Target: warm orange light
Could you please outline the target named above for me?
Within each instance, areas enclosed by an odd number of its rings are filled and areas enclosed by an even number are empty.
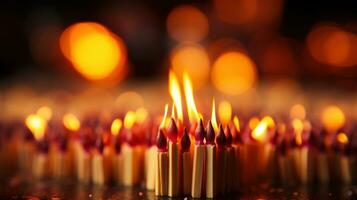
[[[166,122],[168,110],[168,104],[166,104],[165,107],[164,115],[163,116],[159,127],[161,128],[165,128],[166,127],[166,123],[168,122]]]
[[[236,116],[234,116],[233,121],[233,123],[237,131],[240,131],[240,127],[239,118]]]
[[[216,118],[215,103],[214,97],[212,101],[212,107],[211,118],[211,122],[213,129],[214,127],[215,132],[218,132],[218,126]]]
[[[111,131],[112,135],[116,136],[118,135],[120,130],[122,127],[123,123],[121,119],[118,118],[114,120],[113,121],[111,125]]]
[[[52,115],[52,111],[50,107],[46,106],[44,106],[40,107],[37,111],[36,114],[41,117],[47,121],[49,121],[51,119]]]
[[[248,123],[250,129],[252,130],[258,125],[260,121],[259,118],[255,117],[254,117],[250,118],[250,119]]]
[[[251,88],[255,82],[256,78],[256,69],[255,65],[251,59],[245,54],[240,52],[228,52],[223,54],[215,61],[211,72],[211,76],[214,86],[222,92],[231,95],[237,95],[241,94]]]
[[[167,29],[170,36],[174,39],[180,41],[190,41],[197,42],[203,39],[207,35],[208,31],[208,21],[206,16],[198,9],[190,5],[183,5],[175,8],[171,11],[167,19]]]
[[[132,91],[122,92],[117,98],[116,97],[115,104],[117,108],[122,108],[124,104],[126,108],[132,110],[136,109],[140,107],[144,106],[144,99],[139,93]]]
[[[148,115],[148,111],[145,108],[141,107],[142,108],[137,109],[135,113],[136,118],[136,122],[141,123],[142,123],[146,120]]]
[[[127,129],[129,129],[135,124],[136,120],[136,116],[135,112],[131,111],[128,111],[125,116],[124,119],[124,127]]]
[[[268,127],[268,123],[265,121],[263,120],[262,119],[254,129],[252,132],[252,135],[251,135],[255,140],[259,141],[263,141],[266,137],[266,135]]]
[[[266,125],[267,123],[268,128],[275,128],[275,123],[272,117],[268,116],[264,116],[266,117],[263,117],[261,121],[263,121]]]
[[[232,108],[231,104],[227,101],[221,101],[219,104],[218,108],[218,112],[220,121],[223,125],[227,125],[231,120],[232,112]]]
[[[89,22],[84,22],[72,25],[63,32],[60,39],[60,46],[62,51],[65,56],[73,65],[76,70],[87,79],[92,80],[101,80],[122,72],[124,68],[124,64],[126,59],[126,55],[125,48],[120,39],[103,26],[97,23]]]
[[[204,48],[198,45],[194,44],[183,44],[174,49],[171,55],[171,65],[173,72],[181,78],[183,73],[183,72],[187,72],[190,76],[192,81],[198,88],[203,86],[207,83],[209,76],[209,71],[210,65],[209,58]]]
[[[292,121],[292,125],[294,129],[295,135],[295,140],[298,145],[301,145],[302,143],[302,132],[304,128],[304,126],[303,122],[299,119],[295,119]]]
[[[176,108],[177,115],[179,120],[183,121],[183,111],[181,97],[181,91],[179,83],[175,73],[170,70],[169,75],[169,92]]]
[[[290,115],[291,119],[301,119],[301,120],[305,119],[306,115],[306,112],[304,106],[300,104],[297,104],[293,106],[290,111]]]
[[[350,53],[351,47],[351,42],[348,33],[344,31],[336,31],[332,33],[331,33],[324,43],[324,53],[326,57],[326,62],[332,65],[334,65],[338,66],[343,65],[348,58]]]
[[[42,117],[38,115],[33,114],[26,117],[25,123],[26,125],[33,134],[36,140],[41,140],[43,137],[44,136],[47,125],[46,120],[42,118]]]
[[[350,141],[349,140],[346,134],[344,133],[340,133],[338,134],[337,134],[336,138],[338,142],[340,142],[342,144],[346,144]]]
[[[197,110],[194,99],[193,94],[192,84],[190,78],[187,73],[184,72],[183,77],[183,82],[185,97],[186,97],[187,111],[189,120],[193,125],[196,121],[197,123],[200,119],[200,117]]]
[[[68,113],[64,115],[62,119],[63,124],[68,130],[75,131],[79,130],[80,126],[80,122],[78,118],[73,114],[72,113]]]
[[[333,132],[337,131],[339,129],[344,125],[345,121],[345,116],[343,112],[339,107],[332,105],[330,105],[323,110],[321,118],[321,121],[324,126],[328,131]]]

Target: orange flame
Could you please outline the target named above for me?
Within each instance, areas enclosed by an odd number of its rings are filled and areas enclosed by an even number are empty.
[[[38,115],[33,114],[26,117],[25,123],[26,125],[33,134],[36,140],[41,140],[43,137],[45,133],[46,127],[47,127],[46,120],[42,118],[42,117]]]
[[[216,118],[215,105],[215,101],[213,97],[212,103],[212,107],[211,120],[212,125],[216,133],[217,131],[218,133],[218,126]]]
[[[338,142],[340,142],[342,144],[346,144],[350,141],[349,140],[346,134],[342,132],[338,134],[337,134],[336,138]]]
[[[323,111],[321,119],[322,123],[327,130],[331,132],[337,131],[340,128],[344,125],[345,121],[345,116],[343,112],[339,107],[335,106],[327,106]]]
[[[177,114],[179,120],[183,121],[183,113],[181,97],[181,91],[177,77],[174,72],[173,73],[170,69],[169,76],[169,91],[175,105]]]
[[[200,119],[200,117],[196,107],[193,95],[192,83],[189,76],[185,71],[183,74],[183,79],[184,91],[186,99],[188,116],[190,122],[193,123],[198,122]]]
[[[235,127],[237,130],[238,131],[240,131],[240,127],[239,118],[236,116],[234,116],[233,121],[233,123]]]
[[[47,121],[49,121],[51,119],[52,115],[52,111],[50,107],[46,106],[44,106],[40,107],[37,111],[36,114],[41,117]]]
[[[259,118],[255,117],[251,117],[248,124],[249,124],[249,127],[252,131],[259,123]]]
[[[294,129],[295,135],[295,142],[299,145],[303,144],[302,143],[302,132],[304,128],[304,126],[303,122],[299,119],[295,119],[292,121],[292,125]]]
[[[267,120],[261,120],[252,132],[252,136],[255,140],[259,141],[263,141],[266,137],[267,130],[269,125]]]
[[[164,115],[160,124],[159,128],[165,128],[167,115],[168,111],[168,104],[166,104],[165,107]]]
[[[73,114],[69,113],[68,113],[64,115],[62,119],[63,124],[68,130],[75,131],[79,130],[80,126],[80,122],[78,118]]]
[[[223,125],[227,125],[231,120],[232,112],[232,108],[231,104],[227,101],[222,101],[219,103],[218,110],[219,118],[221,122]]]
[[[139,123],[143,123],[147,118],[148,114],[148,112],[145,108],[141,107],[142,108],[138,108],[135,113],[136,117],[136,121]]]
[[[120,130],[122,127],[123,123],[121,119],[118,118],[114,120],[113,121],[111,125],[111,131],[112,135],[116,136],[118,135]]]
[[[125,116],[124,119],[124,127],[127,129],[133,128],[131,127],[134,125],[136,121],[136,116],[135,112],[131,111],[128,111]]]

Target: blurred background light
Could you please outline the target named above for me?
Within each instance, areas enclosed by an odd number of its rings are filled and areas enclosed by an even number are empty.
[[[241,94],[251,88],[255,82],[257,78],[256,67],[253,61],[245,54],[241,52],[235,52],[227,52],[218,57],[214,63],[212,68],[211,75],[212,82],[215,87],[222,92],[226,94],[233,95],[237,95]]]
[[[175,39],[175,40],[183,42],[185,41],[196,42],[201,40],[207,35],[209,27],[208,20],[204,13],[195,7],[190,5],[182,5],[174,8],[169,14],[167,20],[167,30],[171,38]]]
[[[85,78],[89,80],[102,80],[119,73],[123,73],[126,59],[126,50],[121,40],[102,25],[91,22],[84,22],[72,25],[63,32],[60,39],[60,46],[64,55],[72,64],[75,69]]]

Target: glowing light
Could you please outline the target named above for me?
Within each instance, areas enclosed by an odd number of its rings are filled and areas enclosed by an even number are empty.
[[[112,135],[116,136],[118,135],[120,130],[122,127],[123,123],[121,119],[118,118],[114,120],[113,121],[111,125],[111,131]]]
[[[337,141],[342,144],[346,144],[350,141],[349,140],[346,134],[344,133],[338,133],[336,137]]]
[[[252,87],[256,79],[256,72],[255,65],[251,59],[246,55],[240,52],[228,52],[221,55],[215,62],[212,69],[211,74],[212,81],[215,87],[222,92],[231,95],[236,95],[241,94],[246,91]]]
[[[248,123],[250,129],[252,130],[258,125],[260,121],[259,118],[255,117],[254,117],[250,118],[250,119]]]
[[[351,42],[347,33],[343,31],[338,31],[331,33],[331,34],[327,39],[324,44],[324,53],[326,57],[326,62],[332,65],[334,65],[339,66],[344,64],[350,53],[351,46]]]
[[[204,86],[207,82],[209,77],[209,71],[210,65],[209,58],[205,50],[201,46],[193,44],[183,44],[174,49],[171,55],[171,64],[172,70],[180,77],[185,71],[189,74],[192,80],[196,87],[200,87]]]
[[[69,26],[62,34],[60,40],[60,46],[62,51],[65,56],[73,65],[76,70],[88,80],[100,80],[105,79],[123,72],[126,55],[125,47],[120,39],[103,26],[99,24],[91,22],[82,22],[84,23],[79,23]]]
[[[139,93],[132,91],[122,92],[117,98],[116,97],[115,104],[117,108],[122,108],[123,104],[129,110],[134,110],[144,106],[144,99]]]
[[[299,119],[295,119],[292,121],[292,125],[294,129],[295,135],[295,140],[298,145],[301,145],[302,143],[302,132],[304,128],[304,126],[303,122]]]
[[[183,121],[183,111],[181,99],[181,91],[179,83],[177,78],[175,74],[170,69],[169,76],[169,92],[176,108],[176,110],[178,117],[179,120]]]
[[[341,128],[344,125],[345,121],[345,116],[343,112],[339,107],[332,105],[325,108],[322,113],[321,120],[322,123],[327,130],[331,132],[334,132]]]
[[[207,35],[208,31],[208,22],[207,18],[201,11],[194,7],[189,5],[183,5],[175,8],[171,11],[167,19],[167,29],[170,36],[174,39],[180,41],[191,41],[196,42],[201,40]]]
[[[52,115],[52,111],[50,107],[46,106],[44,106],[40,107],[37,111],[36,114],[41,117],[47,121],[49,121],[51,119]]]
[[[212,101],[212,107],[211,118],[211,122],[213,129],[214,127],[215,132],[218,132],[218,126],[216,118],[215,103],[214,97]]]
[[[167,116],[168,110],[168,104],[166,104],[165,107],[164,115],[161,122],[159,127],[161,128],[165,128],[166,126],[165,127],[166,123]]]
[[[136,119],[136,120],[138,123],[142,123],[147,119],[148,113],[146,109],[142,107],[138,109],[137,109],[135,113]]]
[[[306,112],[304,106],[300,104],[297,104],[293,106],[290,111],[290,115],[291,119],[301,119],[301,120],[305,119],[306,116]]]
[[[233,123],[237,131],[240,131],[240,127],[239,118],[236,116],[234,116],[233,121]]]
[[[267,123],[268,128],[275,128],[275,123],[272,117],[270,116],[266,116],[264,117],[263,117],[261,121],[265,123],[266,125]]]
[[[68,113],[64,115],[62,119],[63,124],[68,130],[75,131],[79,130],[80,126],[80,122],[78,118],[73,114],[72,113]]]
[[[124,127],[127,129],[129,129],[135,124],[136,120],[136,116],[135,112],[131,111],[128,111],[125,116],[124,119]]]
[[[46,120],[44,119],[40,116],[32,114],[32,115],[27,116],[26,120],[25,118],[25,123],[26,125],[33,134],[36,140],[41,140],[43,137],[44,136],[47,124],[46,125]]]
[[[231,120],[232,112],[232,108],[231,104],[227,101],[222,101],[219,103],[218,110],[220,122],[224,125],[227,125]]]
[[[190,78],[187,73],[184,72],[183,77],[184,93],[185,93],[187,108],[188,116],[189,120],[192,124],[199,121],[200,117],[197,110],[194,99],[193,94],[192,84]]]
[[[259,141],[263,141],[266,137],[266,133],[268,128],[268,124],[263,120],[261,120],[257,126],[256,126],[252,132],[252,135],[251,135],[255,140]]]

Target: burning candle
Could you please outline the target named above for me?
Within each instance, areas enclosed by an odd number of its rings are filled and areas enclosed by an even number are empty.
[[[191,146],[190,138],[188,134],[188,132],[186,128],[184,128],[184,132],[181,140],[182,168],[182,185],[181,187],[184,195],[190,195],[191,193],[191,189],[192,171],[192,157],[190,151],[190,144]]]

